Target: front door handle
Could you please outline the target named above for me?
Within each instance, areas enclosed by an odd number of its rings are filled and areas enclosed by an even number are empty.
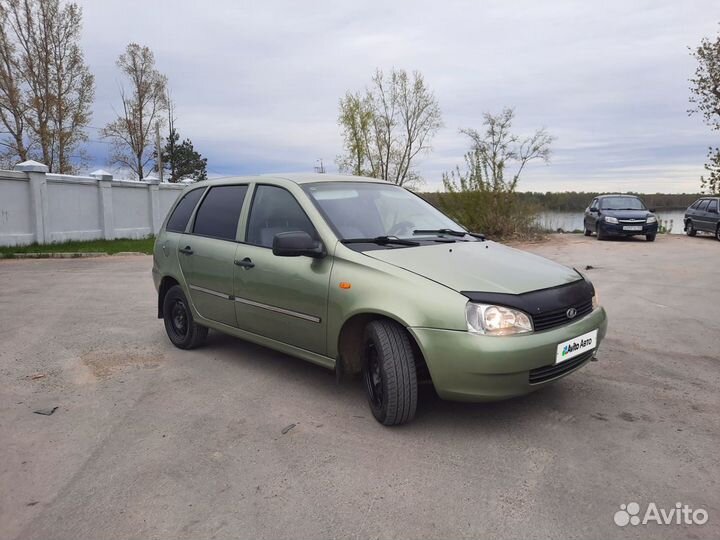
[[[186,255],[191,255],[194,253],[191,247],[189,246],[184,247],[186,248],[181,248],[177,251]]]
[[[255,265],[249,257],[245,257],[244,259],[240,260],[235,260],[234,263],[236,265],[247,269],[252,268],[255,266]]]

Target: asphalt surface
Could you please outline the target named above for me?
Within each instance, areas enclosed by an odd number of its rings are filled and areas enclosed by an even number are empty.
[[[525,248],[569,265],[587,267],[611,322],[598,361],[532,396],[493,404],[462,404],[440,401],[428,387],[422,393],[415,422],[398,428],[385,428],[372,419],[359,381],[336,385],[332,372],[212,331],[206,347],[188,352],[172,348],[155,316],[156,301],[150,275],[151,257],[112,257],[91,259],[0,261],[0,539],[205,538],[718,538],[720,527],[720,243],[710,238],[660,237],[654,244],[639,240],[602,242],[569,234]],[[613,515],[630,501],[672,510],[677,501],[708,512],[706,525],[614,525]],[[32,411],[58,406],[48,417]]]

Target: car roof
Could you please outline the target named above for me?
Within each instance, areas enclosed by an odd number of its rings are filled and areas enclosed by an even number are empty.
[[[604,195],[599,195],[597,198],[599,199],[615,197],[625,197],[640,198],[639,196],[631,194],[606,194]]]
[[[340,182],[386,183],[386,181],[373,178],[349,175],[335,174],[305,173],[276,173],[272,174],[267,174],[251,176],[241,176],[225,177],[214,179],[210,179],[192,184],[197,186],[204,185],[217,185],[237,183],[238,181],[245,182],[252,181],[257,182],[277,180],[289,181],[298,184]]]

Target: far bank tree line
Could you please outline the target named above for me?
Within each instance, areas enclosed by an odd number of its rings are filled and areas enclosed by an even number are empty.
[[[2,130],[0,141],[0,161],[6,167],[31,158],[48,165],[51,172],[73,174],[89,160],[84,147],[88,140],[95,90],[95,79],[86,63],[80,44],[83,11],[76,3],[62,3],[58,0],[0,0],[0,119]],[[110,145],[109,164],[128,170],[139,179],[143,179],[162,162],[163,172],[169,181],[176,182],[186,178],[199,180],[206,178],[207,161],[194,148],[190,139],[180,139],[167,79],[156,67],[154,55],[148,47],[131,42],[117,60],[117,66],[124,80],[120,87],[120,98],[115,119],[99,130],[100,137]],[[163,133],[158,156],[157,132]]]

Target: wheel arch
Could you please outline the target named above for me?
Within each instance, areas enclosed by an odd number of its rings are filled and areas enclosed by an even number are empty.
[[[413,334],[407,330],[407,325],[400,320],[385,313],[371,312],[355,313],[343,323],[338,336],[336,370],[340,371],[337,375],[354,375],[360,373],[363,367],[362,345],[365,327],[371,322],[377,320],[387,320],[395,322],[406,331],[413,351],[418,379],[430,379],[430,374],[423,354]]]
[[[164,300],[168,290],[172,287],[180,284],[178,280],[171,276],[164,276],[161,280],[160,284],[158,288],[158,318],[161,319],[163,318],[163,308]]]

